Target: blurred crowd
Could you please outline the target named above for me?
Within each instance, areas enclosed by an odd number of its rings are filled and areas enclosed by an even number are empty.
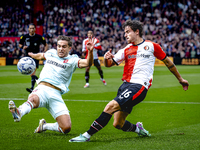
[[[39,12],[35,14],[33,10],[34,0],[17,0],[13,5],[11,0],[7,0],[7,4],[2,7],[0,5],[0,29],[1,37],[11,36],[15,37],[19,37],[24,34],[28,33],[28,24],[32,22],[34,17],[36,16],[37,24],[42,25],[44,30],[42,35],[45,37],[50,48],[56,48],[56,39],[58,35],[64,35],[71,36],[73,40],[73,45],[71,53],[77,54],[81,57],[82,42],[87,36],[87,30],[93,30],[95,35],[100,41],[102,46],[102,50],[98,55],[103,55],[107,50],[112,49],[114,54],[120,49],[126,46],[122,25],[127,19],[137,19],[144,23],[144,39],[153,41],[159,43],[168,56],[186,58],[200,58],[200,4],[199,0],[150,0],[152,1],[144,0],[43,0],[44,12]],[[11,41],[5,41],[0,44],[0,57],[4,56],[9,57],[19,57],[23,56],[23,51],[20,50],[18,46],[18,41],[13,42]],[[44,48],[41,44],[41,52]]]

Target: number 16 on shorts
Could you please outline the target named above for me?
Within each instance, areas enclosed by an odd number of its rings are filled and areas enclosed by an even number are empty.
[[[129,97],[132,92],[133,91],[130,91],[127,89],[118,97],[120,100],[124,98],[126,99],[129,98]]]

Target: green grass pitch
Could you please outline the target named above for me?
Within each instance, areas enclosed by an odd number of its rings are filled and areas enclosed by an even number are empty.
[[[107,81],[107,86],[104,86],[100,80],[97,69],[92,66],[90,73],[90,88],[84,89],[83,87],[85,83],[84,75],[85,69],[77,69],[74,74],[70,86],[70,91],[62,96],[70,112],[72,123],[72,129],[70,133],[66,135],[57,132],[49,131],[39,134],[34,134],[34,130],[38,125],[40,119],[45,118],[47,122],[51,123],[56,122],[45,108],[33,109],[27,116],[26,114],[18,124],[14,122],[8,108],[8,104],[9,100],[14,100],[17,106],[21,105],[28,98],[28,92],[24,89],[30,86],[30,76],[21,75],[17,70],[17,66],[0,66],[0,109],[1,113],[0,118],[0,149],[24,150],[35,149],[80,150],[153,150],[157,149],[170,150],[188,150],[186,149],[196,150],[200,150],[200,66],[176,66],[184,79],[189,81],[190,86],[188,91],[184,91],[176,79],[166,67],[158,66],[155,67],[153,84],[149,90],[144,101],[133,108],[132,112],[127,119],[134,124],[139,121],[143,122],[144,128],[148,130],[152,136],[146,138],[138,137],[136,133],[130,132],[125,132],[115,129],[112,125],[113,117],[106,127],[92,137],[90,142],[82,143],[68,143],[70,139],[88,130],[93,121],[100,115],[107,103],[115,97],[119,86],[122,84],[121,77],[122,77],[123,67],[103,68],[105,80]],[[38,75],[43,66],[40,67],[37,73]]]

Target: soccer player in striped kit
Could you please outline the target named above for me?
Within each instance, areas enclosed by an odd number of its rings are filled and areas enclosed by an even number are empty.
[[[148,91],[152,84],[154,67],[155,59],[157,58],[163,61],[168,68],[175,76],[179,82],[182,86],[184,90],[187,90],[189,85],[188,81],[183,79],[177,69],[173,62],[167,57],[165,53],[160,46],[156,43],[146,40],[142,38],[143,28],[142,23],[136,20],[128,20],[123,24],[123,28],[125,33],[125,37],[128,43],[126,47],[118,51],[115,55],[111,54],[111,51],[106,52],[104,56],[104,63],[106,67],[110,67],[115,65],[119,65],[121,62],[125,61],[124,71],[122,79],[123,83],[118,90],[117,96],[107,104],[104,110],[100,116],[93,122],[89,130],[83,134],[77,137],[71,139],[69,142],[84,142],[89,141],[91,136],[106,126],[113,114],[114,118],[113,126],[118,129],[128,132],[136,132],[140,136],[150,136],[150,133],[144,129],[143,124],[140,122],[133,124],[126,120],[127,116],[131,113],[133,107],[139,103],[144,100]]]
[[[86,56],[85,55],[85,59],[86,59],[88,55],[88,51],[86,45],[88,41],[92,38],[94,39],[95,45],[94,49],[93,50],[93,56],[94,62],[93,60],[94,65],[98,70],[100,76],[100,80],[102,81],[104,85],[108,85],[107,84],[103,76],[103,72],[101,67],[100,62],[98,58],[98,50],[102,50],[101,44],[100,43],[98,39],[92,36],[95,36],[93,35],[93,31],[89,30],[87,33],[88,39],[87,37],[84,41],[83,39],[82,50],[82,52],[84,52]],[[88,88],[89,86],[89,77],[90,79],[89,71],[91,66],[87,66],[89,67],[86,67],[85,76],[86,83],[84,87],[84,88]]]

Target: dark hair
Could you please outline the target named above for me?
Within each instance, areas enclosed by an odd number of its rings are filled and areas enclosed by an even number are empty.
[[[31,23],[27,26],[29,27],[30,26],[34,26],[35,28],[35,24]]]
[[[59,35],[57,39],[57,43],[59,40],[64,40],[68,42],[68,46],[71,47],[72,47],[72,42],[70,37],[62,35]]]
[[[128,26],[135,32],[138,28],[139,32],[139,36],[142,37],[143,33],[143,25],[140,21],[136,20],[126,20],[122,26],[122,27],[124,30],[126,26]]]

